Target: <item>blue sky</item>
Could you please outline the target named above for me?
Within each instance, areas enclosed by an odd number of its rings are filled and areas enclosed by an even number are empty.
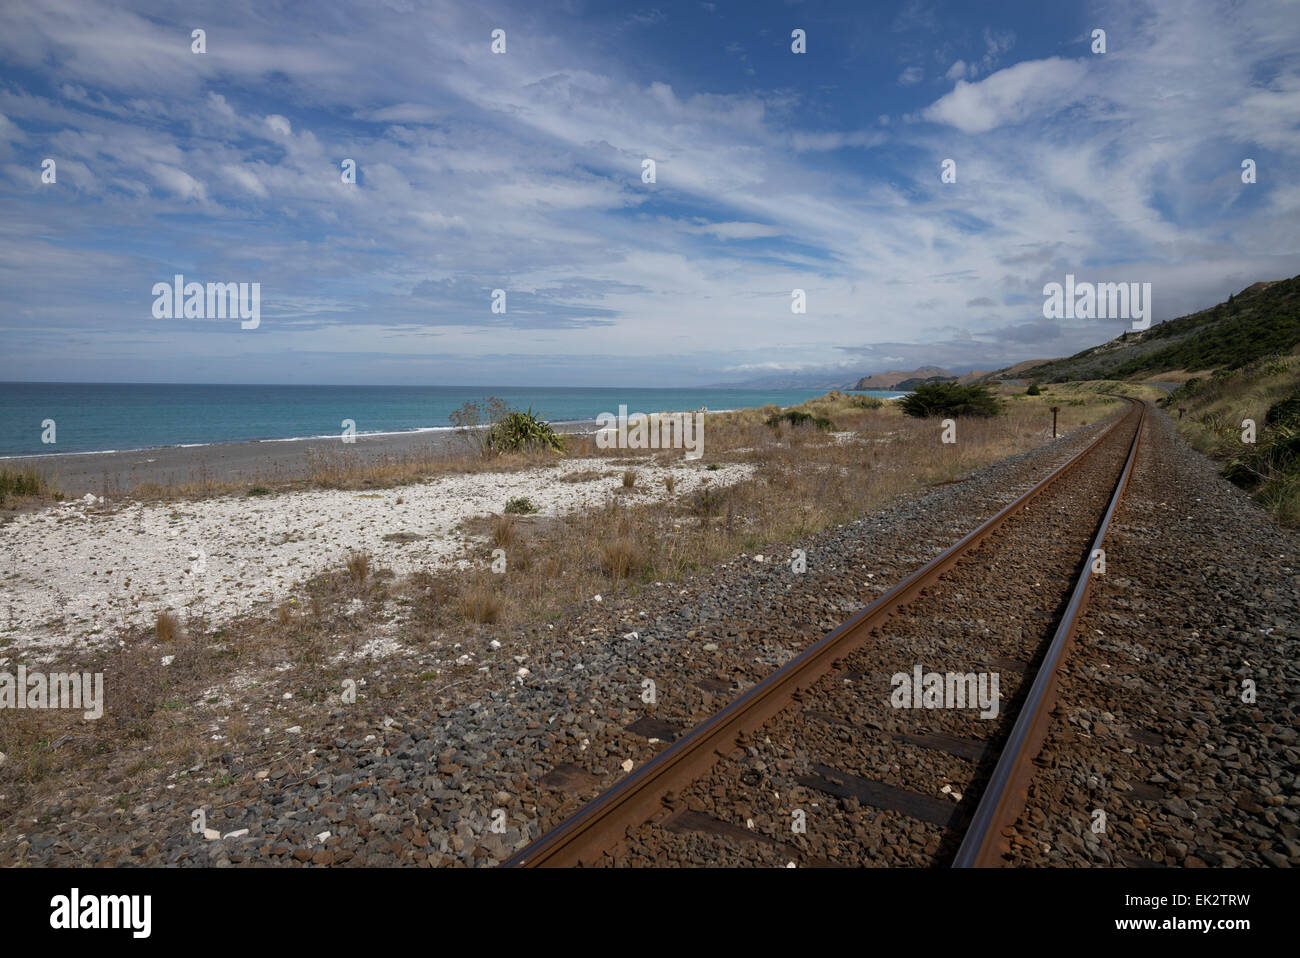
[[[1042,286],[1072,273],[1081,280],[1151,282],[1156,321],[1209,305],[1255,281],[1300,274],[1300,12],[1297,2],[937,3],[441,3],[103,3],[48,0],[0,7],[0,380],[598,385],[695,385],[790,374],[855,375],[932,363],[963,370],[1070,353],[1119,334],[1125,323],[1044,320]],[[261,323],[153,318],[153,285],[178,273],[188,281],[261,283]],[[1240,162],[1255,159],[1259,182],[1242,184]],[[791,314],[792,289],[806,290],[807,314]],[[507,313],[490,311],[494,288],[507,290]],[[357,184],[341,182],[340,163],[356,160]],[[957,183],[939,181],[943,159],[956,161]],[[1106,54],[1092,53],[1092,29],[1106,30]],[[41,183],[41,162],[55,159],[57,182]],[[807,53],[791,52],[793,29],[806,31]],[[193,29],[206,30],[206,53],[191,52]],[[655,159],[657,182],[641,182],[644,158]],[[506,53],[491,52],[492,30],[505,30]]]

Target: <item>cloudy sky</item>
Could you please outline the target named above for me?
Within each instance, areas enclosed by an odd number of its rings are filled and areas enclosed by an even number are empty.
[[[1300,4],[1293,2],[804,2],[329,2],[123,3],[37,0],[0,7],[0,380],[598,385],[696,385],[815,370],[860,374],[932,363],[960,370],[1070,353],[1118,334],[1126,323],[1043,319],[1043,284],[1065,279],[1151,282],[1156,321],[1209,305],[1256,281],[1300,274]],[[261,283],[261,324],[153,318],[153,285],[179,272],[189,281]],[[1244,158],[1256,160],[1258,183],[1241,182]],[[807,314],[791,313],[793,289],[806,291]],[[492,312],[492,289],[506,289],[506,313]],[[943,160],[955,161],[956,183],[940,182]],[[794,29],[806,31],[806,54],[791,51]],[[356,184],[342,182],[344,160],[356,161]],[[56,182],[42,183],[44,159],[55,160]],[[492,52],[492,31],[505,30],[505,53]],[[1105,29],[1106,53],[1092,52],[1096,28]],[[204,29],[206,52],[193,53],[193,30]],[[644,159],[654,159],[656,182],[643,183]]]

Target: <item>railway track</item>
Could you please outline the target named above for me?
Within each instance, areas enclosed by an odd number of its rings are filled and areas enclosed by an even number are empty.
[[[984,866],[1000,864],[1005,851],[1003,833],[1017,820],[1032,773],[1032,761],[1047,730],[1057,674],[1086,601],[1107,527],[1128,479],[1141,437],[1146,405],[1130,399],[1130,408],[1094,442],[995,515],[619,783],[506,862],[507,867],[646,864],[868,864]]]

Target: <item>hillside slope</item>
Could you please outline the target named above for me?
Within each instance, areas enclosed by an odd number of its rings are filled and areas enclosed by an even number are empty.
[[[1280,281],[1256,283],[1214,307],[1159,324],[1146,331],[1125,331],[1120,337],[1067,358],[1051,361],[1021,372],[1021,377],[1048,382],[1107,379],[1146,378],[1163,371],[1178,370],[1235,369],[1268,355],[1287,353],[1300,342],[1300,276]]]
[[[925,366],[909,371],[892,370],[860,378],[851,388],[857,390],[885,390],[898,388],[898,384],[907,381],[923,381],[935,378],[951,379],[956,378],[954,374],[940,367],[934,366]]]

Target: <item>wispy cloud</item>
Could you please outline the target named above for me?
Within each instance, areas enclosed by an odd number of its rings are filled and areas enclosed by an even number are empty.
[[[405,10],[320,3],[310,32],[284,10],[239,0],[197,14],[168,2],[111,7],[82,0],[0,8],[0,204],[0,292],[8,306],[0,322],[9,343],[0,377],[105,378],[194,363],[240,375],[309,360],[357,379],[479,380],[521,355],[536,381],[606,382],[616,369],[645,381],[706,382],[772,362],[804,370],[891,358],[984,366],[1081,348],[1109,330],[1041,323],[1041,284],[1090,269],[1153,281],[1157,319],[1195,308],[1254,280],[1298,273],[1300,186],[1300,31],[1284,6],[1247,3],[1236,17],[1211,4],[1099,4],[1088,16],[1108,29],[1109,53],[1094,56],[1071,15],[1027,23],[981,23],[961,7],[910,1],[891,13],[809,5],[739,20],[707,4],[657,5],[619,14],[536,12],[526,4],[425,2]],[[265,320],[255,334],[152,320],[150,286],[174,273],[263,283]],[[789,52],[791,16],[810,31],[809,54]],[[1245,155],[1260,163],[1260,183],[1244,188],[1236,171]],[[40,183],[44,157],[58,161],[58,184]],[[509,52],[492,55],[489,34],[505,28]],[[508,312],[491,312],[491,289],[508,290]],[[789,312],[793,288],[806,291],[808,314]],[[207,54],[191,53],[193,28],[207,30]],[[957,183],[939,181],[942,159],[956,161]],[[354,185],[340,177],[347,159],[357,164]],[[885,58],[893,42],[918,54]]]

